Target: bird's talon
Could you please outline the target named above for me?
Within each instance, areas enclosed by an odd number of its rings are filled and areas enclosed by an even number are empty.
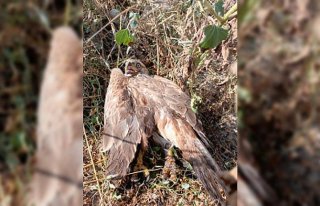
[[[138,175],[142,173],[141,172],[142,171],[143,176],[145,179],[149,179],[148,178],[150,174],[150,172],[148,168],[142,164],[138,164],[134,167],[134,171],[136,171],[139,173],[134,174],[131,179],[131,181],[136,182],[137,182],[141,179],[138,177],[142,175]],[[141,171],[139,172],[137,171]]]
[[[174,155],[174,150],[171,146],[168,151],[165,163],[163,170],[163,177],[167,179],[168,178],[172,180],[175,180],[177,178],[176,173],[176,165]]]

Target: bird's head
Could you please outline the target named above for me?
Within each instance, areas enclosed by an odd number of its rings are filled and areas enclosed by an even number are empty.
[[[131,77],[131,76],[135,76],[139,74],[148,74],[148,71],[146,67],[140,60],[134,59],[127,59],[125,65],[125,75]]]

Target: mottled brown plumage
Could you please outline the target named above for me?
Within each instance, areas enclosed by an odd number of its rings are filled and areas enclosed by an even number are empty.
[[[105,126],[103,140],[105,150],[109,151],[109,157],[107,172],[108,175],[119,175],[120,178],[125,175],[129,169],[129,165],[134,158],[139,144],[145,149],[148,144],[148,138],[152,136],[153,132],[157,132],[161,135],[156,138],[163,138],[182,151],[183,157],[190,162],[197,176],[214,199],[223,200],[221,192],[225,190],[223,182],[217,176],[221,171],[205,146],[209,146],[208,140],[202,130],[201,122],[197,120],[195,113],[192,110],[190,104],[190,97],[183,92],[175,83],[159,76],[151,76],[147,74],[147,70],[143,64],[137,60],[129,60],[126,64],[126,75],[123,74],[120,69],[113,69],[111,75],[105,103]]]
[[[149,109],[141,104],[140,100],[135,101],[132,97],[131,94],[127,88],[129,82],[129,78],[125,77],[120,69],[113,69],[111,74],[110,81],[106,97],[104,117],[103,148],[104,151],[109,151],[107,173],[108,176],[115,177],[123,177],[127,172],[130,164],[134,158],[137,150],[137,145],[142,144],[145,148],[147,145],[147,138],[151,135],[154,125],[153,121],[147,121],[153,117]]]
[[[28,205],[41,206],[71,206],[82,205],[82,64],[82,44],[80,40],[74,32],[69,28],[63,27],[56,29],[53,33],[53,37],[47,66],[44,72],[38,108],[37,143],[35,173],[32,179],[28,196]]]

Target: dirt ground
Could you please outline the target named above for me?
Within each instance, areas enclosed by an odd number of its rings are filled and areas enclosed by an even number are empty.
[[[124,188],[116,190],[104,180],[107,154],[99,152],[101,141],[100,137],[103,127],[103,112],[104,100],[109,78],[110,70],[115,67],[123,68],[122,62],[129,57],[138,58],[146,65],[151,73],[159,75],[174,81],[187,93],[191,96],[198,117],[202,121],[205,132],[214,146],[211,153],[223,170],[229,170],[235,166],[237,161],[237,128],[236,109],[237,61],[237,18],[231,19],[226,26],[230,34],[227,40],[213,50],[201,51],[198,46],[204,36],[203,28],[208,25],[216,24],[217,20],[200,9],[197,3],[190,1],[96,1],[84,0],[84,98],[84,171],[84,205],[213,205],[213,202],[197,180],[190,169],[180,166],[177,179],[173,181],[164,179],[161,172],[165,159],[158,146],[152,146],[144,160],[151,170],[151,175],[148,181],[143,181],[133,184],[128,183]],[[130,12],[138,13],[140,17],[137,27],[131,30],[135,37],[135,41],[130,47],[117,45],[114,40],[114,34],[121,28],[127,28]],[[95,36],[90,38],[120,12],[122,12],[119,18],[113,21]],[[226,12],[236,1],[224,1]]]
[[[319,47],[320,39],[319,27],[320,17],[318,13],[320,6],[319,1],[300,1],[273,1],[272,5],[264,1],[257,1],[250,14],[243,18],[239,31],[239,86],[239,127],[241,147],[240,160],[243,155],[247,162],[253,164],[276,194],[276,205],[320,205],[320,198],[320,172],[319,162],[320,156],[320,121],[319,117],[320,107],[319,79],[320,75]]]

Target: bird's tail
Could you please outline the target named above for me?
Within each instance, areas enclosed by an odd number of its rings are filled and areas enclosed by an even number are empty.
[[[221,193],[227,194],[226,193],[225,185],[219,177],[221,172],[219,167],[211,156],[209,152],[204,145],[200,140],[196,138],[192,138],[192,141],[189,140],[178,146],[182,152],[182,156],[191,164],[195,173],[197,177],[202,183],[204,187],[209,193],[211,197],[221,202],[223,206],[225,201]]]

